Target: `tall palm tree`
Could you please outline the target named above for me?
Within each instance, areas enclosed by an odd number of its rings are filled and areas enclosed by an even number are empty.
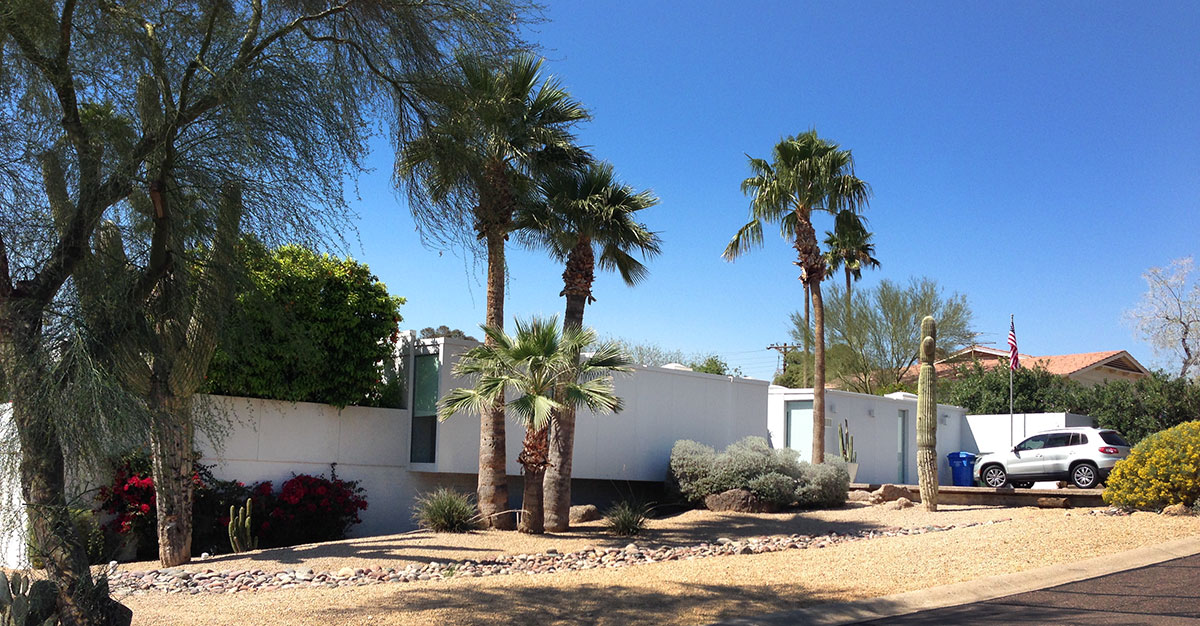
[[[784,239],[791,242],[798,254],[797,264],[801,269],[800,280],[809,288],[813,306],[814,338],[813,463],[823,462],[825,431],[824,409],[825,359],[824,312],[820,285],[826,274],[826,260],[820,249],[811,220],[813,211],[836,213],[844,209],[858,210],[866,206],[870,192],[868,184],[856,177],[851,153],[832,142],[820,138],[814,129],[797,136],[784,138],[774,147],[771,161],[748,157],[752,175],[741,183],[742,192],[751,196],[749,222],[737,231],[722,255],[730,261],[763,243],[763,222],[778,223]]]
[[[514,212],[532,194],[536,181],[561,169],[577,167],[589,159],[575,144],[571,129],[575,123],[588,118],[587,111],[552,78],[541,76],[541,60],[523,54],[498,65],[479,57],[462,55],[445,83],[430,88],[439,107],[425,120],[416,137],[404,146],[398,166],[398,177],[405,182],[415,220],[424,233],[449,233],[468,245],[483,244],[487,262],[487,290],[485,326],[503,330],[505,276],[505,243],[512,229]],[[512,529],[512,517],[506,514],[508,497],[505,455],[504,401],[502,396],[481,414],[480,456],[477,495],[480,510],[490,527]],[[494,342],[491,334],[484,343]]]
[[[509,409],[524,425],[526,433],[522,451],[518,459],[525,470],[522,512],[518,531],[537,534],[543,533],[543,476],[549,460],[547,429],[553,413],[566,407],[586,406],[597,413],[619,412],[624,404],[614,393],[612,372],[629,371],[629,360],[616,344],[606,343],[581,362],[579,356],[581,349],[597,340],[591,329],[565,328],[559,332],[557,316],[548,320],[536,318],[527,323],[516,322],[516,335],[511,337],[495,327],[482,327],[490,341],[467,352],[453,368],[455,375],[476,380],[473,388],[454,388],[439,401],[439,419],[445,419],[457,412],[482,413],[498,402]],[[504,403],[505,393],[517,399]]]
[[[864,219],[854,210],[844,209],[836,214],[834,232],[826,231],[827,236],[824,242],[828,248],[825,257],[831,271],[844,270],[846,289],[846,319],[850,320],[851,292],[852,276],[854,281],[861,280],[861,271],[864,267],[879,268],[880,262],[874,257],[875,251],[872,233],[867,230]]]
[[[518,226],[528,244],[546,248],[555,259],[564,263],[564,287],[560,294],[566,298],[564,328],[582,329],[585,307],[595,300],[592,291],[595,268],[616,271],[627,285],[634,286],[646,276],[648,270],[633,254],[647,259],[660,253],[659,237],[636,220],[636,212],[654,206],[659,200],[648,191],[637,192],[616,180],[611,164],[599,163],[549,179],[540,188],[541,201],[517,218]],[[575,422],[574,406],[567,405],[555,413],[551,423],[549,466],[545,473],[546,530],[560,532],[569,529],[570,488]]]

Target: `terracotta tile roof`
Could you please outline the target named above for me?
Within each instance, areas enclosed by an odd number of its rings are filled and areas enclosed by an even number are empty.
[[[1105,351],[1062,355],[1038,356],[1020,354],[1021,367],[1030,368],[1041,367],[1056,375],[1067,376],[1100,364],[1119,355],[1126,355],[1127,358],[1117,359],[1110,364],[1118,369],[1145,373],[1145,369],[1122,350]],[[971,347],[935,363],[935,370],[939,378],[955,378],[957,367],[969,364],[972,360],[961,358],[976,350]],[[1003,358],[978,358],[979,363],[984,367],[989,369],[994,367],[1007,365],[1007,352]],[[902,379],[906,381],[916,380],[919,370],[919,365],[914,365],[907,370]]]

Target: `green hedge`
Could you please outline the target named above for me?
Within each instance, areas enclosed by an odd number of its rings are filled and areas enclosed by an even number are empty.
[[[405,300],[389,295],[385,286],[363,263],[316,253],[298,245],[287,245],[270,252],[255,242],[249,242],[245,261],[248,279],[225,326],[221,342],[208,370],[208,391],[217,394],[324,403],[340,406],[355,404],[387,405],[395,402],[394,377],[385,376],[384,362],[392,357],[399,334],[399,308]]]

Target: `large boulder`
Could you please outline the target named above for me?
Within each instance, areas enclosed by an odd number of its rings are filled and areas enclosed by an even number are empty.
[[[569,516],[570,523],[580,523],[593,521],[602,519],[602,515],[596,506],[591,504],[583,505],[571,506]]]
[[[865,490],[853,490],[848,493],[848,501],[853,502],[865,502],[870,503],[872,499],[872,493]]]
[[[761,500],[748,490],[744,489],[731,489],[724,492],[707,496],[704,501],[706,507],[713,511],[725,511],[759,513],[764,512],[774,512],[778,509],[772,504]]]
[[[1184,516],[1189,515],[1193,512],[1186,505],[1179,503],[1166,506],[1161,512],[1163,515],[1174,516]]]
[[[899,500],[901,498],[906,498],[910,500],[919,500],[919,495],[912,492],[908,488],[892,484],[884,484],[871,495],[871,502],[877,504]]]
[[[901,497],[889,503],[884,506],[889,509],[897,510],[914,507],[914,503],[906,497]]]

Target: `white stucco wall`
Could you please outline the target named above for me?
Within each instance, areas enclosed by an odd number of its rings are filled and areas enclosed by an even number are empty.
[[[838,425],[848,422],[850,431],[854,438],[859,467],[856,482],[873,483],[915,483],[917,479],[916,460],[916,399],[882,397],[836,390],[826,390],[826,436],[825,447],[827,454],[838,455]],[[959,407],[938,405],[939,422],[937,437],[937,450],[939,458],[939,483],[953,484],[946,454],[960,450],[965,410]],[[768,396],[768,426],[772,447],[786,447],[786,402],[812,400],[812,389],[792,389],[771,385]],[[812,423],[806,421],[792,438],[793,447],[804,461],[811,461]],[[909,411],[905,426],[903,476],[901,472],[899,412],[902,408]]]
[[[1088,427],[1096,425],[1094,419],[1088,416],[1068,413],[1047,413],[1025,414],[1012,415],[1006,414],[976,415],[967,415],[963,439],[963,450],[978,453],[998,452],[1008,449],[1028,436],[1049,429],[1067,427]]]
[[[369,508],[361,513],[362,523],[351,529],[350,536],[366,536],[404,531],[412,528],[411,507],[416,494],[443,484],[452,484],[474,491],[474,477],[439,476],[410,471],[408,460],[410,427],[409,410],[360,407],[347,407],[340,410],[330,405],[216,396],[210,396],[215,411],[232,422],[232,430],[221,446],[215,446],[203,436],[197,436],[197,447],[202,453],[201,463],[215,464],[214,473],[219,478],[240,480],[248,483],[266,480],[274,481],[276,489],[294,474],[329,475],[331,463],[336,463],[339,478],[359,481],[366,492]]]
[[[615,375],[615,393],[624,400],[624,409],[619,414],[597,415],[582,409],[577,416],[575,451],[572,472],[573,478],[642,481],[661,481],[665,478],[671,448],[678,439],[689,439],[720,448],[750,435],[766,437],[767,381],[755,380],[663,368],[636,366],[633,373]],[[479,417],[460,413],[438,424],[436,462],[430,465],[413,466],[436,472],[477,473],[478,467]],[[441,382],[442,394],[465,383],[449,374],[458,356],[472,344],[450,340],[445,343]],[[522,446],[523,428],[510,420],[506,438],[507,472],[511,475],[520,475],[520,467],[516,460]]]

